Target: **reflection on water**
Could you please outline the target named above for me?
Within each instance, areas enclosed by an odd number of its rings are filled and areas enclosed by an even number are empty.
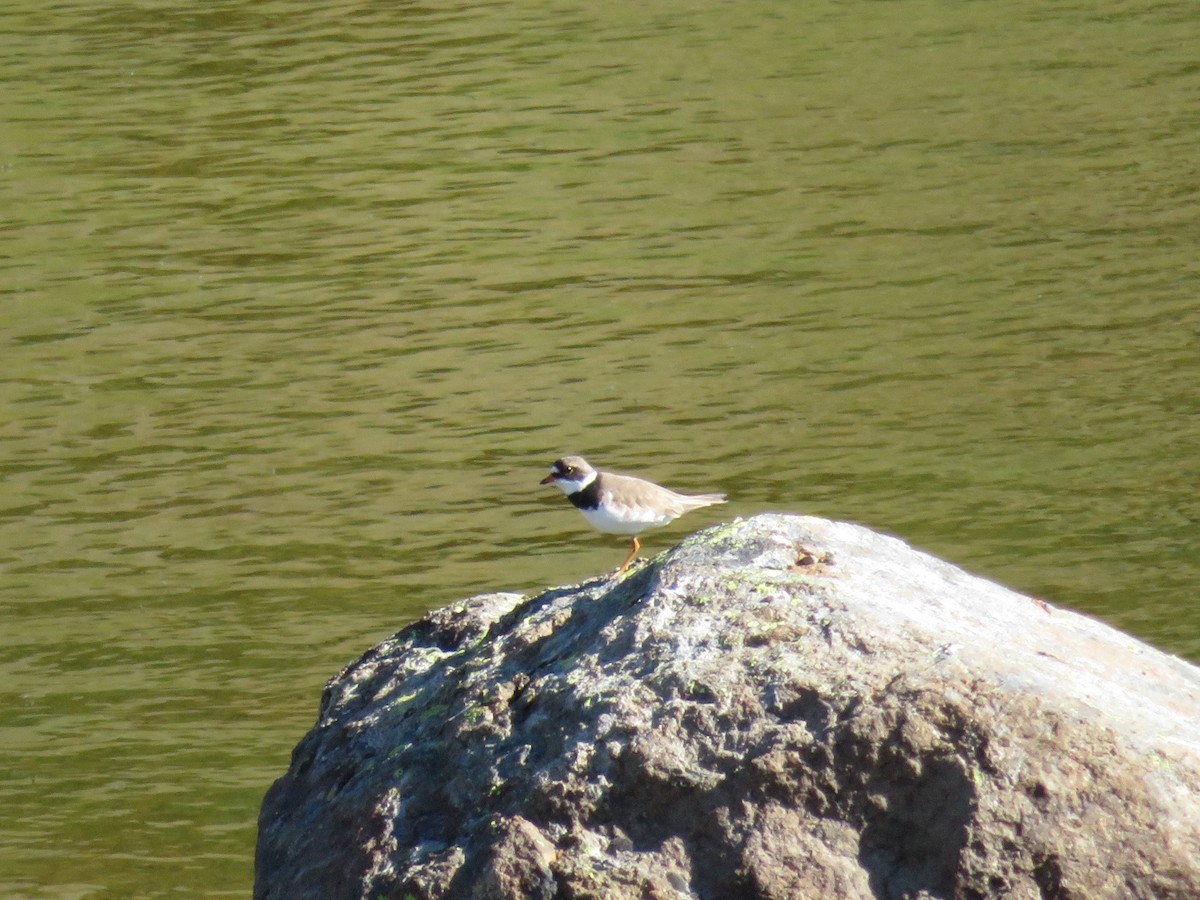
[[[1196,543],[1198,415],[1193,115],[1180,99],[1198,88],[1183,4],[1127,5],[1119,16],[1006,5],[955,9],[905,0],[862,18],[830,3],[670,11],[634,6],[360,4],[319,10],[286,2],[167,8],[17,5],[3,34],[5,136],[0,144],[6,210],[0,439],[0,596],[5,622],[3,751],[12,764],[0,790],[0,893],[27,896],[246,895],[258,802],[313,716],[320,684],[342,664],[428,607],[484,589],[534,590],[613,567],[623,548],[593,531],[536,480],[566,451],[684,488],[727,490],[732,502],[647,539],[652,551],[719,517],[782,509],[866,522],[1020,589],[1102,616],[1167,648],[1200,660]]]

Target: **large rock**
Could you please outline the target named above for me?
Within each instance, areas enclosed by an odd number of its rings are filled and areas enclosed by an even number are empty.
[[[623,578],[605,578],[535,596],[485,595],[433,613],[376,647],[329,682],[315,725],[263,802],[256,865],[257,898],[781,898],[1192,898],[1200,896],[1200,671],[1085,616],[1050,608],[858,526],[770,514],[705,531]]]

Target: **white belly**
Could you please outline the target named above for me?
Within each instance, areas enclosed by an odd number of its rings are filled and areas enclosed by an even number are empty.
[[[581,509],[582,514],[594,528],[604,533],[636,535],[647,529],[664,526],[675,518],[661,511],[639,506],[628,506],[602,505],[595,509]]]

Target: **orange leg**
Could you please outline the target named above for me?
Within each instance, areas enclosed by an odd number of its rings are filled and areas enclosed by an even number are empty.
[[[618,574],[623,574],[628,568],[635,558],[640,549],[640,543],[638,537],[634,536],[632,540],[632,548],[628,556],[620,568]]]

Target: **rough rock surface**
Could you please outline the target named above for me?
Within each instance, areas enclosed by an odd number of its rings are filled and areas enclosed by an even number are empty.
[[[261,809],[255,892],[257,898],[705,898],[1192,898],[1200,896],[1200,670],[1089,618],[1041,604],[859,526],[771,514],[701,532],[629,575],[551,590],[537,596],[485,595],[433,613],[373,649],[329,682],[316,725],[296,748],[289,771],[269,790]]]

